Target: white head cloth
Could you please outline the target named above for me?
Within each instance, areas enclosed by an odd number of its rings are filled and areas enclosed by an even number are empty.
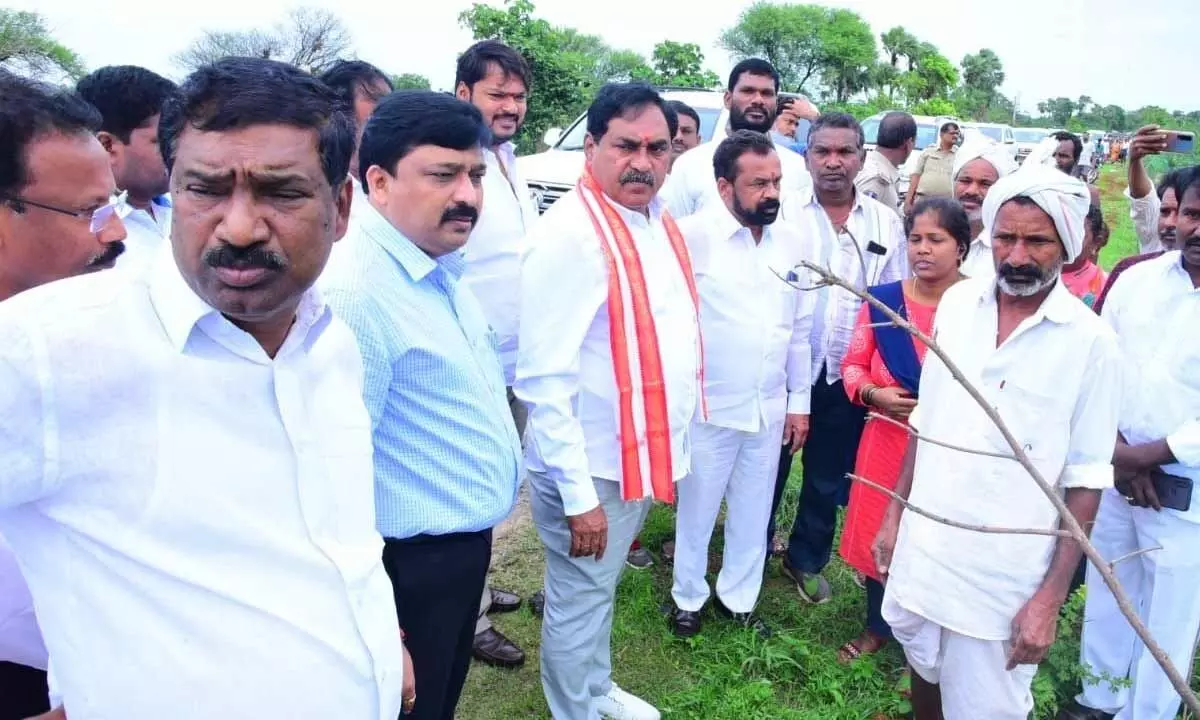
[[[1015,197],[1028,197],[1051,217],[1066,251],[1068,263],[1074,261],[1082,251],[1085,232],[1085,217],[1090,205],[1090,195],[1086,184],[1055,169],[1039,165],[1022,167],[1019,171],[1002,178],[990,188],[983,205],[984,232],[991,238],[994,234],[995,221],[1001,205]]]
[[[994,166],[1000,179],[1017,170],[1018,166],[1005,146],[981,134],[968,136],[968,137],[956,152],[951,177],[956,178],[965,165],[976,159],[982,159]]]

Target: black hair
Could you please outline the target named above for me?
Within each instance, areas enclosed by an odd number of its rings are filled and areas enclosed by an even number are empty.
[[[1072,142],[1073,152],[1073,158],[1077,163],[1081,157],[1082,149],[1082,142],[1078,135],[1064,131],[1060,131],[1053,134],[1054,139],[1059,142],[1068,141]]]
[[[773,79],[775,91],[779,92],[781,78],[774,66],[767,60],[759,58],[746,58],[736,64],[729,75],[727,88],[729,92],[733,92],[743,74],[749,74],[769,77]]]
[[[877,141],[878,147],[889,149],[900,148],[907,140],[915,140],[917,133],[917,126],[913,117],[905,112],[889,112],[881,120],[878,128]]]
[[[346,180],[354,147],[355,125],[349,106],[327,85],[292,65],[267,59],[230,57],[199,68],[185,79],[178,94],[165,104],[159,128],[160,149],[168,171],[172,169],[180,136],[186,127],[205,132],[221,132],[268,124],[284,124],[317,131],[319,152],[324,173],[331,186],[336,189]]]
[[[1165,173],[1160,180],[1156,188],[1156,194],[1161,202],[1167,190],[1172,189],[1176,181],[1179,169],[1172,169]],[[1175,200],[1178,202],[1178,193]]]
[[[958,202],[947,197],[931,196],[922,199],[915,204],[912,211],[905,219],[905,236],[911,234],[916,218],[925,213],[932,213],[936,215],[939,226],[950,234],[955,240],[959,252],[960,264],[969,251],[971,240],[970,222],[967,213]]]
[[[504,75],[519,78],[528,90],[532,88],[530,67],[525,57],[515,49],[497,40],[483,40],[472,45],[458,58],[455,79],[455,89],[461,83],[466,85],[468,89],[473,89],[474,85],[486,77],[491,65],[495,64]]]
[[[75,93],[22,77],[0,68],[0,196],[11,198],[19,193],[28,182],[26,162],[28,149],[33,142],[47,135],[58,134],[92,135],[100,128],[101,120],[99,112]]]
[[[808,143],[811,147],[813,137],[818,131],[826,129],[847,129],[856,131],[857,141],[857,147],[861,150],[866,142],[862,127],[852,115],[840,112],[825,112],[813,121],[808,131]]]
[[[358,90],[367,93],[370,87],[380,81],[388,87],[389,92],[395,89],[390,78],[376,66],[361,60],[341,60],[320,74],[317,78],[335,91],[346,105],[352,108],[355,102],[355,95]]]
[[[957,132],[961,129],[958,123],[951,121],[947,121],[941,125],[939,130],[939,134],[945,133],[949,129],[953,128],[954,131]]]
[[[1105,224],[1101,208],[1097,205],[1090,205],[1088,211],[1085,216],[1085,221],[1097,240],[1101,239],[1104,230]]]
[[[680,116],[686,115],[695,121],[698,131],[701,126],[701,122],[700,117],[696,110],[681,101],[673,100],[666,103],[667,107],[676,113],[677,119]]]
[[[588,134],[597,142],[606,134],[612,119],[623,115],[628,111],[653,106],[657,107],[665,115],[670,138],[674,138],[678,128],[678,121],[676,113],[650,85],[643,82],[608,83],[600,88],[587,111],[586,125]]]
[[[737,163],[741,156],[747,153],[752,153],[764,156],[775,150],[774,145],[768,136],[762,133],[748,130],[737,130],[720,142],[713,155],[713,166],[716,179],[723,178],[730,182],[734,182],[738,173]]]
[[[399,161],[420,146],[430,145],[457,150],[465,150],[475,147],[485,147],[491,143],[491,135],[479,110],[471,104],[444,93],[420,90],[394,93],[388,96],[377,106],[365,128],[359,152],[359,172],[361,185],[367,189],[366,170],[375,165],[393,175]]]
[[[1200,165],[1176,169],[1175,173],[1175,177],[1171,187],[1175,190],[1176,200],[1181,206],[1185,193],[1189,190],[1195,188],[1200,191]]]
[[[77,93],[98,110],[102,119],[100,130],[109,133],[128,145],[133,131],[144,126],[153,117],[160,114],[166,101],[177,93],[178,89],[175,83],[162,76],[142,67],[125,65],[100,68],[81,79],[77,86]]]

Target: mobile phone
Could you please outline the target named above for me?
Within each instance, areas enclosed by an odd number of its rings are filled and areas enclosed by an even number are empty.
[[[1195,149],[1195,133],[1184,131],[1167,131],[1167,144],[1166,151],[1174,153],[1183,153],[1187,154],[1192,153]]]
[[[1158,500],[1162,507],[1185,512],[1189,510],[1191,506],[1193,489],[1193,481],[1189,478],[1181,477],[1156,470],[1151,473],[1151,477]]]

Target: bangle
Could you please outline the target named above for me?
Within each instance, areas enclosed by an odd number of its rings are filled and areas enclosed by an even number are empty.
[[[873,385],[869,385],[860,392],[860,398],[865,406],[869,406],[873,405],[873,397],[875,393],[879,388]]]

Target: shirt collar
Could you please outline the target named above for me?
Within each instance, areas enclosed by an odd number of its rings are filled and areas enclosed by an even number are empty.
[[[648,207],[648,216],[638,211],[630,209],[617,202],[601,190],[600,194],[604,201],[614,208],[626,223],[641,226],[660,222],[664,207],[658,195],[653,198]]]
[[[440,266],[455,279],[460,279],[465,268],[465,263],[461,249],[435,259],[429,256],[402,233],[375,207],[367,201],[364,211],[358,219],[361,225],[361,229],[383,248],[401,267],[413,282],[420,282]]]
[[[1043,317],[1057,324],[1067,324],[1073,320],[1078,309],[1079,300],[1070,292],[1060,277],[1045,299],[1030,319],[1035,323],[1040,322]],[[985,284],[984,291],[979,300],[980,305],[988,305],[994,308],[997,306],[998,278],[989,283]]]
[[[806,208],[811,206],[821,208],[815,193],[815,189],[811,186],[806,186],[796,191],[796,196],[802,207]],[[853,188],[853,198],[851,211],[851,215],[856,214],[862,210],[861,198],[857,188]]]
[[[203,323],[213,322],[225,325],[232,331],[244,333],[198,296],[185,280],[177,265],[172,250],[164,249],[155,261],[149,282],[149,293],[153,307],[173,348],[178,352],[183,353],[194,328]],[[306,338],[320,333],[333,316],[318,290],[314,286],[302,295],[296,314],[296,319],[283,348],[294,345],[293,338],[297,336]]]

